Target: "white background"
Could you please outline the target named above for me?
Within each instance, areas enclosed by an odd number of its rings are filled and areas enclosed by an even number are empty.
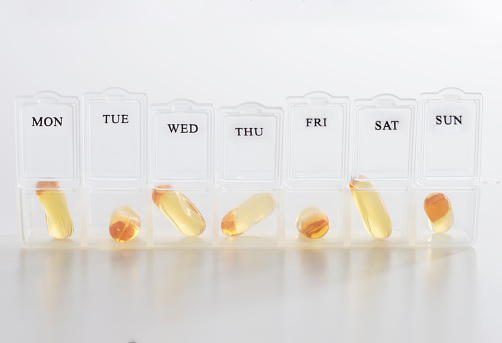
[[[92,251],[82,252],[20,251],[16,239],[15,196],[14,97],[46,90],[77,96],[115,86],[148,94],[150,103],[164,102],[180,97],[221,106],[252,100],[272,106],[282,106],[286,97],[319,90],[356,99],[388,92],[407,98],[452,86],[484,95],[483,176],[501,178],[500,141],[502,78],[502,22],[497,1],[374,1],[370,0],[212,1],[120,1],[4,0],[0,2],[0,92],[1,148],[0,209],[0,341],[83,342],[138,342],[206,340],[231,341],[297,341],[498,342],[502,340],[500,324],[502,301],[500,211],[500,189],[496,186],[485,187],[482,198],[478,244],[470,249],[278,251]]]

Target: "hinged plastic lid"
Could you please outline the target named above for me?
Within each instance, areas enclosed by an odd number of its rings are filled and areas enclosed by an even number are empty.
[[[400,99],[393,95],[383,94],[370,99],[355,100],[355,111],[354,132],[352,177],[356,181],[360,180],[374,182],[375,187],[405,187],[411,185],[414,181],[414,142],[417,101],[410,99]]]
[[[285,174],[284,181],[286,185],[293,187],[318,188],[342,187],[347,185],[347,167],[348,113],[350,105],[349,99],[345,97],[335,97],[323,92],[313,92],[301,97],[289,97],[287,101],[285,163]]]
[[[425,93],[421,95],[420,107],[421,115],[418,162],[418,182],[423,185],[430,186],[440,185],[445,186],[466,186],[479,184],[480,174],[479,170],[480,158],[481,125],[482,107],[482,94],[467,93],[455,88],[448,88],[435,93]]]
[[[150,106],[150,117],[149,126],[151,150],[150,161],[150,181],[153,186],[171,184],[178,188],[211,187],[213,183],[213,122],[214,110],[211,104],[199,104],[183,99],[178,99],[165,104],[155,104]]]
[[[55,93],[46,91],[30,96],[16,97],[17,164],[18,180],[19,186],[28,187],[35,187],[38,181],[57,181],[60,187],[65,188],[77,187],[80,183],[79,162],[79,102],[77,97],[65,97]]]
[[[266,107],[257,103],[245,103],[235,107],[224,107],[219,109],[217,118],[218,142],[218,182],[220,186],[225,188],[252,189],[267,189],[279,187],[280,177],[279,170],[281,155],[281,130],[282,108]]]
[[[101,188],[121,188],[140,187],[146,185],[146,118],[147,98],[145,94],[139,93],[130,93],[120,88],[111,88],[99,93],[88,93],[84,95],[84,156],[85,160],[84,181],[89,186]]]

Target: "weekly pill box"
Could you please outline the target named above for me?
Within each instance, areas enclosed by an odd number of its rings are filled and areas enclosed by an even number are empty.
[[[24,247],[70,248],[173,247],[202,248],[287,247],[291,248],[391,247],[470,245],[474,242],[479,212],[482,98],[480,94],[448,88],[435,93],[423,93],[416,99],[386,94],[355,100],[322,92],[287,97],[282,108],[249,102],[240,105],[216,107],[183,98],[149,105],[146,94],[111,88],[101,92],[88,92],[80,98],[47,92],[16,98],[17,206],[20,240]],[[120,223],[125,231],[131,223],[140,222],[140,230],[120,243],[112,229],[113,213],[125,206],[134,210],[132,217]],[[431,216],[435,203],[424,209],[424,202],[432,197],[450,205]],[[304,219],[311,213],[316,213],[319,222]],[[322,238],[309,234],[318,229],[320,224]]]

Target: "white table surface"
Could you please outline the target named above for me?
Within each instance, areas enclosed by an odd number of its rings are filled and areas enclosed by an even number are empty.
[[[498,187],[490,186],[482,192],[478,242],[472,247],[459,248],[290,250],[286,249],[232,250],[227,249],[185,250],[22,250],[15,235],[0,235],[0,342],[186,342],[190,341],[247,342],[267,341],[296,342],[502,342],[502,280],[500,263],[502,259],[501,234],[498,222]]]

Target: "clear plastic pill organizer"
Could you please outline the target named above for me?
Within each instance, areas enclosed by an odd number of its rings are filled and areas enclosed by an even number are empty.
[[[287,98],[284,107],[271,107],[253,102],[216,108],[184,99],[149,105],[145,94],[111,88],[99,93],[87,93],[81,98],[46,92],[16,98],[17,176],[17,207],[20,239],[23,247],[78,248],[154,247],[225,248],[258,247],[365,247],[369,246],[398,247],[468,245],[474,243],[479,210],[482,95],[449,88],[433,93],[424,93],[417,99],[406,99],[387,94],[356,100],[321,92]]]

